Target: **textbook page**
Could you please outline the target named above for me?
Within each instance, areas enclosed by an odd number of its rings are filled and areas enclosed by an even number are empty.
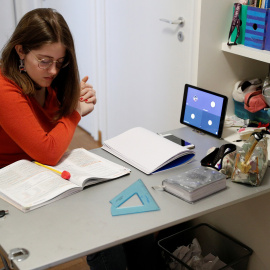
[[[82,187],[93,184],[98,183],[102,181],[114,179],[127,174],[130,173],[130,170],[122,166],[101,157],[82,148],[78,148],[66,153],[56,166],[52,167],[60,171],[68,171],[71,175],[69,180],[77,185]]]
[[[0,170],[0,197],[25,212],[33,209],[45,204],[52,202],[52,200],[61,198],[79,191],[82,189],[69,181],[63,179],[53,172],[45,168],[38,166],[31,162],[26,160],[21,160],[5,167]]]

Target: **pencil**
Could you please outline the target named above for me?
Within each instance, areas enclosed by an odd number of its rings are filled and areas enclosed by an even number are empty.
[[[65,171],[61,172],[55,169],[45,165],[35,161],[33,162],[38,165],[48,169],[58,174],[60,174],[61,177],[66,180],[69,180],[71,176],[69,172]]]

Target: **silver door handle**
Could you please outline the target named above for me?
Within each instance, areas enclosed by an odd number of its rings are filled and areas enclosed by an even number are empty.
[[[178,24],[182,26],[183,26],[184,22],[184,19],[181,17],[180,17],[176,20],[170,20],[162,18],[160,18],[160,22],[161,21],[171,24]]]

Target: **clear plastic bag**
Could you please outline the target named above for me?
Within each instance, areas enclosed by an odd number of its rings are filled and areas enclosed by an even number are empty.
[[[268,164],[267,138],[263,137],[258,138],[259,133],[255,133],[243,144],[242,148],[237,151],[234,164],[233,172],[231,177],[232,181],[246,184],[254,186],[259,186],[261,183],[265,174]]]

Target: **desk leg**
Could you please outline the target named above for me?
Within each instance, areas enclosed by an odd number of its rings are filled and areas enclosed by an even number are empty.
[[[0,269],[1,270],[10,270],[10,269],[5,258],[0,254],[2,262],[4,266],[4,268]]]

